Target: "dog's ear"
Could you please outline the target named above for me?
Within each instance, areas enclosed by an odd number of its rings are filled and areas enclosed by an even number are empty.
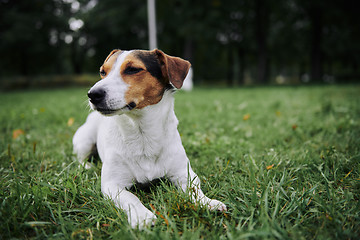
[[[177,57],[173,57],[166,54],[160,50],[156,49],[154,50],[153,50],[158,58],[161,65],[161,70],[164,77],[170,82],[178,89],[182,88],[183,82],[191,66],[190,62],[187,61]]]
[[[112,50],[106,58],[104,62],[104,63],[107,62],[110,57],[117,52],[121,50],[118,49],[113,49],[115,50]]]

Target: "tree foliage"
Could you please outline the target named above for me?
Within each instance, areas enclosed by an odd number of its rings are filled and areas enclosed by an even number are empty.
[[[360,40],[359,15],[354,0],[345,1],[335,0],[281,0],[274,2],[267,0],[212,0],[208,1],[194,0],[158,0],[156,8],[159,48],[172,55],[180,56],[191,61],[195,71],[195,81],[211,81],[227,79],[229,86],[251,82],[262,84],[272,82],[279,76],[284,76],[290,81],[308,80],[317,81],[330,80],[335,77],[340,81],[359,77],[360,51]],[[107,54],[114,48],[127,49],[148,49],[148,42],[146,1],[138,0],[129,1],[121,0],[0,0],[0,37],[1,67],[0,76],[19,75],[25,76],[51,74],[76,74],[96,72]]]

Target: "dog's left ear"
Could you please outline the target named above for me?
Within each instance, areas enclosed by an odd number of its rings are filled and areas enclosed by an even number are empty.
[[[161,65],[161,70],[164,77],[170,82],[178,89],[182,88],[183,82],[191,66],[190,62],[187,61],[177,57],[170,56],[161,51],[161,50],[156,49],[152,51],[157,55],[157,56]]]

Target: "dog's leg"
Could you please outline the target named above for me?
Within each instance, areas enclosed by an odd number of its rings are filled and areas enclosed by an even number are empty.
[[[99,120],[99,114],[95,112],[92,112],[88,117],[86,121],[76,132],[73,138],[73,150],[74,154],[76,154],[78,160],[81,164],[85,164],[85,168],[90,168],[92,164],[86,163],[88,157],[92,154],[95,149],[96,140],[97,134],[97,127]]]
[[[128,221],[132,228],[138,227],[141,229],[145,227],[145,226],[154,225],[156,217],[152,212],[145,207],[135,195],[128,191],[124,188],[119,186],[116,182],[102,182],[102,191],[104,195],[109,197],[115,204],[118,208],[122,209],[126,213],[128,217]]]
[[[189,173],[180,175],[176,178],[172,180],[173,182],[185,192],[189,193],[191,198],[194,203],[199,204],[203,206],[206,206],[211,210],[226,211],[227,209],[226,205],[220,201],[213,199],[208,198],[203,192],[202,192],[200,184],[201,185],[199,177],[194,173],[190,166],[189,167],[188,172]]]

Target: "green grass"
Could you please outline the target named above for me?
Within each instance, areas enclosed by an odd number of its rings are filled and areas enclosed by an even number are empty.
[[[197,89],[190,93],[180,92],[176,94],[176,112],[180,121],[179,130],[193,168],[202,180],[202,188],[208,196],[222,200],[228,207],[228,212],[221,214],[199,208],[190,202],[187,196],[168,183],[160,183],[149,191],[136,190],[146,207],[157,209],[158,219],[155,227],[142,231],[130,229],[124,213],[103,197],[100,191],[100,178],[101,162],[89,170],[79,167],[72,153],[71,139],[75,131],[84,121],[89,111],[86,102],[86,89],[68,89],[4,93],[0,93],[0,188],[0,239],[18,238],[23,239],[201,239],[360,239],[360,85],[348,86],[302,87],[278,87],[234,89]],[[20,136],[12,136],[19,129]]]

